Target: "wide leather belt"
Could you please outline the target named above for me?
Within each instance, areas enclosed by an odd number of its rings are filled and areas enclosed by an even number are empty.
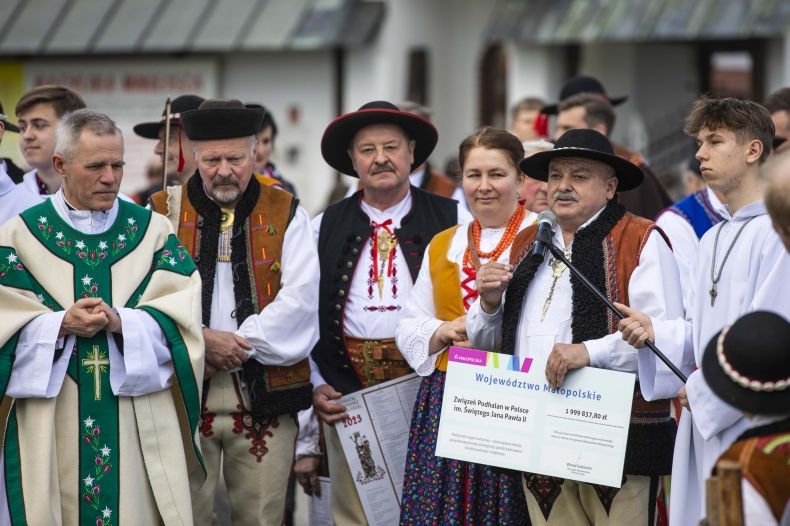
[[[350,360],[363,387],[367,387],[409,374],[412,370],[397,348],[394,339],[370,340],[361,339],[345,336],[346,347]]]
[[[670,412],[670,399],[663,399],[651,402],[644,399],[637,383],[636,382],[634,393],[630,421],[634,424],[658,424],[667,422],[671,419]]]

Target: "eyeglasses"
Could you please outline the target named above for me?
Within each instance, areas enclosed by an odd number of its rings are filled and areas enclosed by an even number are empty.
[[[785,143],[788,139],[784,137],[775,137],[772,142],[772,150],[775,151]]]

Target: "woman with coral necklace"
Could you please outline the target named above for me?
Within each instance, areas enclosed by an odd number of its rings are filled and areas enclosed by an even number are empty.
[[[434,456],[443,394],[447,360],[445,351],[451,345],[466,345],[465,313],[477,296],[475,277],[479,265],[491,261],[507,262],[513,241],[518,232],[535,221],[535,214],[527,212],[519,203],[519,192],[525,176],[517,167],[524,154],[521,142],[506,130],[483,128],[463,141],[459,148],[459,160],[462,171],[462,187],[474,221],[467,225],[455,226],[436,235],[430,243],[418,278],[410,294],[406,314],[397,327],[396,338],[398,347],[413,369],[424,378],[418,393],[411,424],[402,500],[401,524],[523,524],[528,522],[519,473],[497,468]]]

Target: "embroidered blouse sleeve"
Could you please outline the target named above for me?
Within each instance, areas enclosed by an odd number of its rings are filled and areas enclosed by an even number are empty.
[[[429,256],[430,244],[425,252],[420,272],[407,301],[404,317],[399,322],[396,331],[396,341],[398,348],[413,369],[421,376],[428,376],[433,372],[438,353],[429,356],[429,342],[434,333],[443,322],[437,319],[433,302],[433,289],[430,272]]]
[[[291,365],[307,357],[318,339],[318,291],[319,263],[311,225],[307,212],[300,205],[285,234],[283,243],[281,288],[273,302],[258,314],[250,316],[242,323],[236,333],[248,340],[253,346],[253,358],[266,365]]]

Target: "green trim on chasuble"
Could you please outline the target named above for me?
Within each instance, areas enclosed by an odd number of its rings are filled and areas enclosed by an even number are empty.
[[[147,288],[154,271],[161,270],[173,272],[185,276],[190,276],[196,269],[194,262],[186,249],[180,241],[174,234],[170,234],[164,246],[154,254],[153,258],[152,269],[140,285],[131,296],[126,306],[129,308],[135,308],[141,299],[144,292]]]
[[[16,414],[16,407],[12,405],[7,421],[3,455],[5,474],[4,472],[7,503],[12,526],[27,526],[21,475],[21,463],[19,447],[18,426]]]
[[[12,247],[0,246],[0,285],[22,290],[26,290],[34,293],[42,304],[52,310],[57,312],[63,309],[26,269],[23,262],[19,260],[16,250]]]
[[[170,317],[157,309],[148,306],[139,307],[145,311],[157,322],[169,343],[172,361],[179,388],[187,413],[191,438],[195,454],[205,472],[205,464],[202,454],[195,439],[200,413],[200,399],[198,387],[186,345],[176,324]],[[141,285],[132,295],[127,307],[135,308],[139,302],[155,270],[171,272],[184,276],[191,276],[196,270],[195,264],[188,252],[181,242],[175,235],[171,234],[162,248],[153,255],[153,268]]]
[[[119,462],[118,397],[111,393],[109,351],[106,332],[102,331],[91,338],[76,337],[76,348],[73,352],[66,372],[79,386],[79,425],[80,433],[79,470],[80,498],[79,523],[111,526],[118,515],[119,497]],[[74,300],[92,297],[101,299],[112,307],[111,267],[134,250],[145,235],[152,213],[141,207],[119,200],[118,214],[112,226],[105,232],[98,234],[86,234],[75,229],[66,223],[55,210],[50,199],[20,214],[32,234],[53,254],[74,267]]]
[[[186,345],[176,324],[167,315],[154,308],[145,306],[140,308],[148,313],[159,325],[170,344],[173,365],[179,388],[187,413],[190,431],[190,435],[195,454],[205,474],[206,469],[203,456],[196,439],[196,432],[200,415],[200,395]]]
[[[11,247],[0,246],[0,285],[33,292],[42,304],[54,311],[64,310],[52,297],[30,274],[19,259],[16,250]],[[0,396],[4,396],[9,381],[15,357],[15,350],[20,332],[19,331],[0,348]]]
[[[5,479],[6,499],[12,526],[22,526],[27,525],[21,476],[21,468],[16,407],[12,405],[7,418],[3,452],[4,464],[4,473],[0,474]],[[33,292],[42,304],[54,311],[64,310],[26,269],[13,247],[1,246],[0,251],[0,285]],[[5,396],[15,359],[15,351],[21,330],[10,338],[4,345],[0,346],[0,395]]]

